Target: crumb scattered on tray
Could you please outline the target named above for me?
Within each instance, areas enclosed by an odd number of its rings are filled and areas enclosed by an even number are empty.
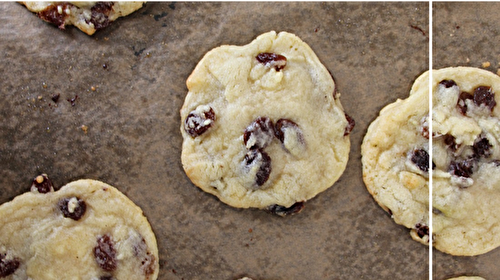
[[[87,135],[88,130],[88,126],[84,125],[82,125],[81,128],[85,135],[86,133]]]

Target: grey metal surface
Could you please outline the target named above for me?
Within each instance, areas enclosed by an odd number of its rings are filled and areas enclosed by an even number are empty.
[[[374,201],[365,188],[361,174],[360,145],[367,128],[383,106],[407,96],[414,79],[429,67],[429,3],[393,2],[365,3],[359,2],[217,3],[148,3],[140,10],[90,37],[71,26],[63,31],[42,21],[18,3],[0,3],[1,66],[0,71],[0,204],[28,190],[32,178],[43,172],[49,174],[57,188],[75,179],[86,178],[98,179],[117,187],[144,210],[157,236],[161,263],[160,279],[207,279],[230,280],[246,275],[258,280],[303,279],[428,279],[428,248],[410,239],[407,229],[396,224]],[[179,111],[187,91],[185,81],[197,63],[207,51],[222,44],[243,45],[269,30],[293,32],[309,44],[336,79],[344,107],[357,123],[351,135],[352,146],[347,170],[334,186],[306,203],[304,211],[296,216],[280,218],[256,209],[234,209],[196,188],[184,174],[180,160],[181,143]],[[452,258],[451,269],[480,271],[486,267],[479,262]],[[449,267],[437,266],[436,276],[449,275]],[[61,95],[57,103],[51,99],[54,94]],[[448,256],[437,256],[437,261],[448,260]]]

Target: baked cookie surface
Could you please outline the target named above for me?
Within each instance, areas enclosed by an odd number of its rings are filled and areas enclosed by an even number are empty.
[[[475,255],[485,253],[500,246],[500,109],[497,103],[500,102],[500,77],[488,71],[476,68],[464,67],[452,67],[433,71],[433,90],[433,163],[436,167],[433,171],[433,245],[439,250],[454,255]]]
[[[476,276],[459,276],[461,277],[457,277],[448,279],[449,280],[485,280],[484,278]]]
[[[99,181],[89,180],[79,180],[68,184],[55,192],[47,177],[40,175],[34,181],[31,192],[23,194],[0,206],[0,224],[3,228],[0,232],[0,279],[91,279],[95,280],[110,279],[156,279],[159,271],[158,254],[156,240],[151,228],[141,209],[115,188]]]
[[[118,18],[126,16],[141,8],[145,2],[69,2],[61,2],[27,1],[22,3],[30,11],[35,13],[43,20],[56,25],[62,30],[66,26],[73,25],[90,36],[98,30],[105,28]]]
[[[409,97],[403,100],[399,99],[395,102],[384,107],[377,118],[371,123],[363,140],[361,151],[362,155],[363,179],[368,190],[375,200],[383,209],[391,214],[395,222],[411,229],[410,233],[413,239],[427,245],[429,241],[429,141],[428,123],[429,115],[429,98],[428,89],[429,73],[427,72],[417,78],[411,89]]]
[[[259,36],[246,46],[221,46],[208,52],[198,64],[187,80],[188,93],[180,112],[183,143],[181,156],[184,170],[193,183],[204,191],[217,196],[221,201],[234,207],[269,209],[277,214],[301,210],[303,202],[332,186],[342,174],[347,163],[350,147],[349,134],[355,122],[344,113],[334,81],[330,73],[321,63],[310,47],[296,36],[285,32],[277,33],[273,31]]]
[[[382,110],[379,117],[371,124],[363,141],[362,150],[363,176],[368,190],[385,210],[389,212],[397,223],[412,229],[411,234],[414,239],[427,245],[429,232],[428,220],[429,206],[428,176],[432,170],[433,181],[432,192],[433,238],[433,246],[440,251],[454,255],[463,255],[470,256],[485,253],[500,245],[500,215],[498,211],[500,203],[500,175],[497,175],[500,168],[500,150],[498,146],[500,137],[500,110],[496,105],[498,98],[496,94],[500,88],[500,77],[488,71],[470,67],[456,67],[433,70],[432,91],[432,161],[429,161],[429,119],[427,110],[429,99],[429,74],[425,73],[416,80],[412,88],[409,98],[390,104]]]

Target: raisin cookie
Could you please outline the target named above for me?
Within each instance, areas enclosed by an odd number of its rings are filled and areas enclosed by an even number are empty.
[[[450,280],[485,280],[484,278],[475,276],[461,276],[459,277],[447,279]]]
[[[425,244],[429,243],[429,172],[432,167],[429,164],[429,93],[428,89],[429,79],[429,72],[424,72],[414,83],[411,89],[409,97],[403,100],[399,99],[395,102],[384,107],[377,118],[370,124],[361,146],[363,173],[363,179],[369,192],[383,209],[392,215],[395,222],[411,229],[410,233],[413,239]]]
[[[156,279],[159,271],[157,243],[154,234],[141,209],[115,188],[99,181],[89,180],[80,180],[70,183],[55,192],[50,180],[44,175],[35,178],[30,192],[23,194],[0,206],[0,278],[25,280],[30,279],[91,279],[95,280],[110,279]]]
[[[183,141],[181,158],[185,172],[192,182],[203,190],[216,196],[222,201],[234,207],[267,209],[281,215],[300,211],[305,201],[332,186],[345,170],[350,148],[349,134],[354,124],[353,120],[344,113],[333,78],[309,46],[295,35],[285,32],[277,33],[272,31],[259,36],[246,46],[220,46],[208,52],[201,60],[187,80],[188,92],[180,112]]]
[[[485,253],[500,245],[500,109],[497,104],[500,100],[500,77],[486,70],[468,67],[453,67],[433,71],[432,89],[433,93],[432,124],[433,160],[433,245],[438,249],[449,254],[470,256]]]
[[[119,17],[124,17],[143,7],[144,2],[56,2],[51,2],[35,1],[33,2],[20,2],[30,11],[35,13],[43,20],[56,25],[61,29],[65,29],[66,25],[74,25],[82,31],[89,35],[95,34],[95,32],[108,26]]]

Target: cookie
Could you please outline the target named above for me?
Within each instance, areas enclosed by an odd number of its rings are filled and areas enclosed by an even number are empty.
[[[306,201],[332,186],[345,170],[350,148],[349,134],[354,126],[354,120],[345,114],[332,76],[308,45],[296,36],[285,32],[277,33],[272,31],[259,36],[247,46],[220,46],[210,51],[203,57],[187,80],[188,92],[180,112],[183,141],[181,158],[184,170],[191,181],[205,192],[215,195],[223,202],[234,207],[267,209],[282,216],[300,211]]]
[[[45,21],[56,25],[61,29],[65,29],[65,26],[74,25],[82,31],[89,35],[95,34],[95,32],[108,26],[118,18],[126,16],[141,8],[145,2],[50,2],[36,1],[34,2],[21,2],[28,10],[37,14],[39,18]]]
[[[459,277],[447,279],[450,280],[485,280],[484,278],[475,276],[461,276]]]
[[[432,125],[433,155],[432,160],[435,167],[433,171],[433,247],[450,254],[470,256],[485,253],[500,245],[500,108],[500,77],[486,70],[467,67],[453,67],[433,71],[432,87],[433,92]]]
[[[408,98],[398,100],[382,109],[379,115],[369,126],[361,146],[362,159],[363,179],[368,191],[379,205],[392,216],[395,222],[408,228],[413,239],[427,245],[429,241],[429,172],[432,168],[429,164],[429,95],[428,87],[430,73],[426,72],[417,78],[412,87]]]
[[[0,279],[38,279],[91,279],[95,280],[112,279],[156,279],[159,271],[158,252],[155,236],[141,209],[115,188],[102,182],[91,180],[80,180],[70,183],[56,191],[46,176],[42,175],[35,178],[30,192],[23,194],[0,206],[0,224],[3,228],[0,232]]]

